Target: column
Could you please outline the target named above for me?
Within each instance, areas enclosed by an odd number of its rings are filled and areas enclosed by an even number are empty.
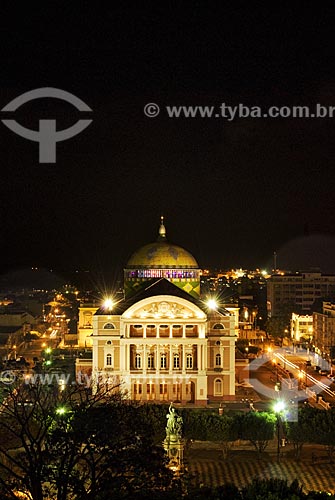
[[[129,343],[125,344],[125,371],[128,372],[130,371],[130,363],[131,347]]]
[[[201,354],[202,354],[201,350],[201,346],[198,342],[197,347],[197,365],[198,371],[199,373],[202,369],[202,365]]]
[[[121,340],[120,345],[119,351],[120,361],[120,372],[122,373],[125,371],[126,367],[126,346]]]
[[[145,344],[143,344],[143,359],[142,357],[143,362],[142,367],[142,371],[143,375],[146,375],[147,371],[147,345]]]
[[[156,344],[156,351],[155,362],[156,376],[159,375],[160,371],[160,345],[158,344]]]
[[[221,366],[224,370],[225,366],[224,357],[224,349],[222,345],[222,344],[221,342],[220,348],[219,352],[220,350],[221,362]]]
[[[207,349],[208,347],[206,342],[204,345],[203,343],[203,370],[207,370],[208,362],[208,356]]]
[[[182,344],[180,347],[181,347],[182,353],[182,360],[181,358],[182,366],[182,373],[183,375],[186,374],[186,350],[185,348],[186,346]]]
[[[172,346],[170,343],[169,348],[169,373],[171,376],[173,369],[173,361],[172,350]]]

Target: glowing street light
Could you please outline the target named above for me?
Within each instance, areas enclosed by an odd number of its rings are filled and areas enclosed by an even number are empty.
[[[108,310],[112,310],[112,309],[114,305],[114,303],[112,299],[111,298],[107,298],[104,302],[103,305],[104,309]]]
[[[215,299],[209,299],[206,304],[207,304],[207,307],[212,310],[216,310],[218,307],[218,305]]]
[[[56,410],[56,414],[58,415],[62,415],[66,414],[67,410],[65,407],[58,407]]]
[[[275,413],[278,414],[284,410],[285,408],[285,402],[281,400],[280,400],[276,402],[273,408]]]

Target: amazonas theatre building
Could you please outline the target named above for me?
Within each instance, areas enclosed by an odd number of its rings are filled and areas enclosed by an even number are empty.
[[[195,405],[205,405],[210,401],[218,401],[235,394],[235,342],[238,330],[238,322],[235,308],[224,307],[213,300],[201,297],[200,288],[201,271],[195,258],[186,250],[168,242],[162,217],[157,241],[142,247],[131,256],[124,270],[124,295],[121,300],[109,301],[99,307],[81,305],[79,312],[78,333],[79,345],[92,346],[92,364],[90,370],[94,384],[118,384],[130,399],[139,401],[191,403]],[[77,370],[82,368],[79,361]]]

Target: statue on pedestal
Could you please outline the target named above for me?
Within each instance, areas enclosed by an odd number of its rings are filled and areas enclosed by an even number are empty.
[[[178,416],[176,412],[171,403],[169,408],[169,412],[166,416],[167,420],[166,431],[166,435],[167,439],[176,441],[181,439],[182,433],[182,417]]]

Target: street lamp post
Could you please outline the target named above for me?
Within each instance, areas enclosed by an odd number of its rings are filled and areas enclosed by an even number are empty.
[[[279,463],[280,459],[280,425],[281,419],[280,421],[281,412],[285,409],[285,405],[283,401],[277,401],[275,405],[274,406],[274,410],[276,415],[277,437],[277,460]]]
[[[277,462],[280,462],[280,418],[278,413],[276,416],[277,420],[276,422],[277,430]]]

